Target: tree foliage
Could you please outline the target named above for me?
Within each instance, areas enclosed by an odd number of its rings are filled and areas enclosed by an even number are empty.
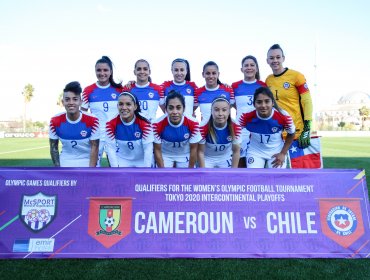
[[[22,92],[22,94],[24,97],[24,101],[25,103],[29,103],[34,95],[34,88],[29,82],[24,88]]]
[[[364,106],[359,109],[359,115],[361,116],[362,124],[362,130],[365,130],[365,122],[370,115],[370,108],[368,108],[365,106]]]

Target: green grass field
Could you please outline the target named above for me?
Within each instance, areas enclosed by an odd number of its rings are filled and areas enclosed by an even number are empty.
[[[76,259],[61,260],[55,259],[51,260],[0,260],[0,279],[149,279],[319,279],[323,278],[328,279],[370,279],[370,259],[356,259],[352,260],[346,259],[88,259],[84,260]],[[334,168],[365,169],[369,188],[370,160],[370,138],[322,138],[322,151],[325,168]],[[38,166],[52,166],[49,154],[48,139],[0,139],[0,167],[11,166],[25,167]]]

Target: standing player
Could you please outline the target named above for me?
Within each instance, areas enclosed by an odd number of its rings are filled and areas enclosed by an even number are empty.
[[[106,134],[105,130],[106,122],[116,116],[117,112],[117,98],[120,92],[122,92],[122,86],[114,81],[113,76],[113,64],[109,57],[104,56],[95,63],[95,71],[98,81],[95,83],[85,88],[82,95],[83,102],[81,108],[82,110],[87,111],[89,107],[91,112],[98,118],[101,126],[101,137],[99,147],[99,155],[98,166],[100,166],[100,162],[104,152],[106,152],[108,159],[115,156],[115,149],[110,149],[105,147],[105,140]]]
[[[196,108],[194,106],[194,93],[197,88],[196,84],[190,81],[190,66],[187,60],[178,58],[172,62],[171,71],[173,75],[173,80],[164,82],[161,86],[163,90],[165,98],[169,92],[173,90],[178,92],[184,96],[185,102],[185,115],[189,116],[193,116],[193,113]]]
[[[117,148],[115,161],[111,161],[111,166],[116,167],[150,167],[152,162],[153,154],[153,131],[150,122],[140,114],[140,109],[138,101],[134,95],[129,92],[122,92],[119,96],[117,105],[119,113],[118,116],[108,122],[106,127],[107,135],[110,145]]]
[[[253,101],[254,91],[260,87],[266,87],[266,84],[260,80],[260,75],[258,63],[256,58],[252,55],[248,55],[242,59],[241,66],[241,71],[244,75],[244,79],[234,83],[233,82],[232,87],[234,92],[236,109],[236,119],[238,120],[242,114],[250,111],[254,110]],[[242,130],[242,140],[240,156],[241,156],[239,167],[246,167],[245,157],[248,146],[249,140],[249,134],[244,127]]]
[[[286,60],[282,49],[278,44],[274,44],[269,50],[267,54],[267,62],[270,66],[274,74],[267,76],[266,83],[273,93],[274,93],[277,104],[283,109],[287,111],[292,117],[296,128],[296,137],[301,148],[307,148],[310,144],[310,134],[313,108],[311,96],[304,75],[294,70],[283,67],[283,62]]]
[[[262,87],[257,89],[254,95],[254,101],[255,110],[241,115],[239,122],[241,126],[246,128],[250,133],[250,143],[247,152],[247,168],[263,168],[266,166],[269,168],[286,168],[287,162],[287,152],[293,141],[295,133],[295,127],[292,119],[289,114],[278,107],[274,99],[272,92],[266,87]],[[287,134],[285,141],[282,138],[282,134],[283,130],[286,130]]]
[[[184,115],[185,105],[184,97],[180,93],[172,91],[167,96],[165,104],[166,114],[160,118],[153,124],[154,134],[154,149],[155,159],[158,167],[163,168],[163,167],[194,168],[196,162],[198,142],[202,139],[199,130],[199,126],[197,122]]]
[[[95,167],[97,164],[100,132],[99,125],[99,120],[95,117],[84,113],[80,111],[82,89],[78,82],[71,82],[64,87],[62,102],[66,110],[66,113],[61,113],[53,117],[50,122],[49,132],[50,152],[54,166],[59,167]],[[58,145],[60,139],[62,146],[62,150],[59,156]]]
[[[213,168],[213,167],[226,168],[230,167],[237,168],[239,163],[241,138],[241,127],[231,120],[230,111],[230,103],[225,97],[217,97],[212,103],[211,116],[208,122],[200,127],[202,138],[198,147],[198,159],[200,167]]]
[[[211,112],[211,105],[213,100],[218,97],[224,97],[233,105],[235,101],[234,98],[234,94],[231,88],[225,86],[220,82],[219,77],[220,74],[218,66],[215,62],[209,61],[204,65],[202,75],[205,80],[206,84],[202,87],[196,90],[195,95],[195,106],[199,105],[201,113],[201,117],[202,121],[206,121],[210,118]]]
[[[149,63],[143,59],[139,59],[135,64],[134,69],[134,73],[137,79],[134,84],[130,83],[123,87],[123,91],[128,91],[135,95],[138,100],[140,105],[141,111],[145,117],[151,121],[153,121],[156,119],[156,115],[159,105],[164,104],[164,99],[163,92],[160,86],[155,84],[151,82],[150,76],[151,72]]]

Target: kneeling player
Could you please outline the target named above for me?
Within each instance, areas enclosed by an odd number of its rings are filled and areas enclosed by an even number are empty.
[[[54,166],[61,167],[95,167],[97,164],[100,132],[99,127],[99,120],[93,116],[80,111],[81,102],[81,94],[82,90],[80,84],[77,82],[72,82],[67,84],[63,92],[63,97],[62,102],[66,110],[66,112],[58,114],[51,119],[49,132],[50,152]],[[62,150],[60,155],[58,145],[60,139],[62,146]]]
[[[241,126],[246,128],[250,133],[250,142],[246,156],[247,168],[272,168],[286,168],[287,162],[287,153],[293,141],[295,133],[295,127],[292,119],[289,114],[278,107],[271,91],[266,87],[261,87],[256,90],[254,94],[254,99],[253,103],[256,109],[248,113],[243,113],[240,118],[239,122]],[[282,133],[285,129],[287,133],[285,142],[282,137]]]

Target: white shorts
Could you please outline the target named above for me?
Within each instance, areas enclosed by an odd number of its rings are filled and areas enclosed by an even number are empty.
[[[248,147],[250,140],[250,133],[246,128],[242,128],[241,134],[242,142],[240,146],[240,158],[245,157],[246,157]]]
[[[107,156],[108,160],[113,158],[116,157],[116,148],[108,145],[107,146],[105,140],[100,140],[99,143],[99,152],[98,156],[97,167],[100,167],[101,165],[101,161],[103,157],[103,153],[105,152]]]
[[[189,158],[187,157],[180,157],[176,158],[172,157],[167,157],[164,155],[162,155],[164,164],[164,167],[169,168],[175,167],[178,168],[188,168],[189,164]]]
[[[89,157],[88,159],[74,159],[66,160],[60,159],[60,166],[63,167],[89,167],[90,161]]]
[[[259,156],[251,155],[247,155],[246,158],[246,167],[249,168],[273,168],[272,163],[273,162],[275,158],[271,158],[269,159]],[[288,158],[287,156],[286,159],[283,165],[277,168],[287,168],[287,164]]]
[[[231,164],[232,162],[231,158],[227,159],[223,158],[221,158],[217,160],[213,158],[211,158],[205,157],[204,162],[205,160],[205,168],[231,168]]]
[[[117,157],[118,165],[118,167],[146,167],[144,163],[144,160],[130,160],[124,159]]]

